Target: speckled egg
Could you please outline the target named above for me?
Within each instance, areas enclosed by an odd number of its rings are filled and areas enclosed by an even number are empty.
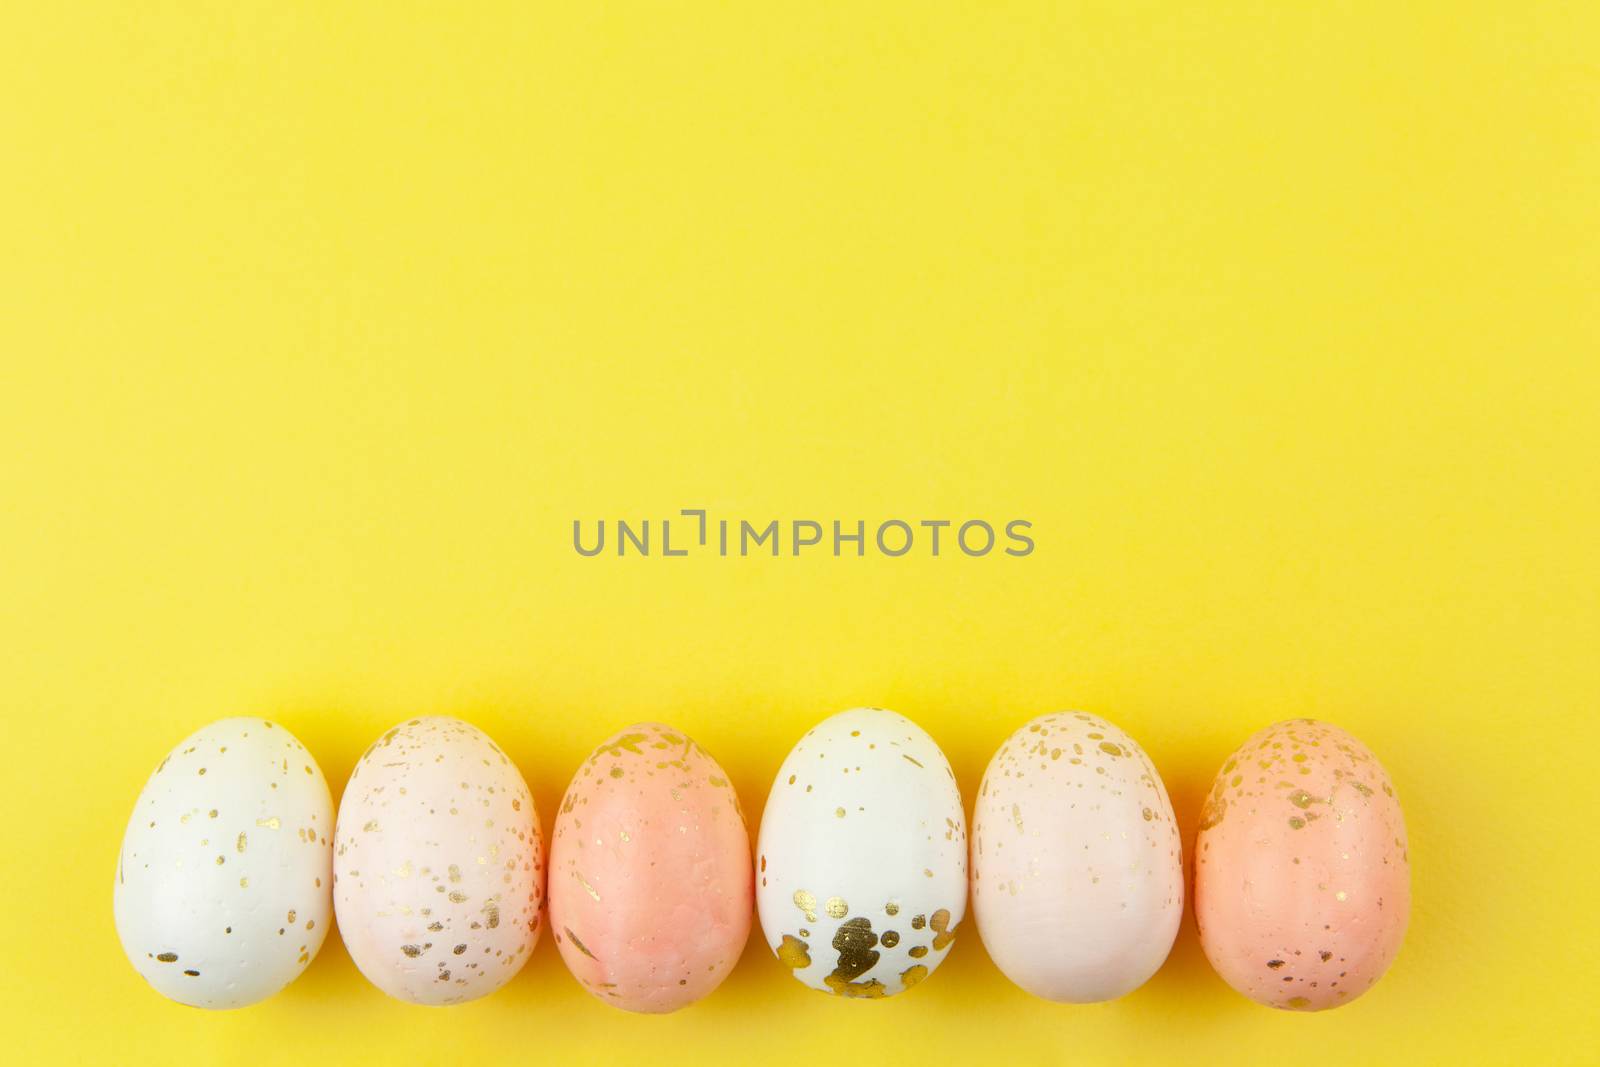
[[[723,769],[685,733],[657,722],[628,726],[592,752],[573,779],[555,821],[551,846],[549,904],[554,939],[571,973],[598,999],[628,1011],[662,1013],[682,1008],[714,990],[733,969],[749,936],[753,904],[753,877],[748,835],[736,793]]]
[[[335,842],[335,906],[343,940],[358,968],[374,984],[395,998],[426,1005],[458,1004],[491,993],[509,981],[525,964],[539,934],[543,891],[543,846],[533,801],[518,769],[489,737],[468,723],[447,716],[412,719],[388,731],[366,751],[352,774],[340,805]]]
[[[164,996],[190,1006],[233,1009],[265,999],[296,978],[319,951],[330,924],[332,873],[332,800],[320,767],[298,739],[273,721],[241,717],[212,722],[184,740],[160,763],[140,793],[124,835],[114,890],[115,925],[124,950],[137,971]]]
[[[899,993],[925,979],[946,957],[965,913],[967,840],[963,807],[953,772],[935,741],[903,715],[877,708],[855,708],[830,717],[808,732],[789,753],[771,789],[759,834],[756,897],[762,929],[778,960],[811,988],[847,997],[879,998]]]
[[[1082,712],[1064,712],[1036,718],[1013,734],[992,758],[975,802],[972,851],[973,910],[984,945],[998,967],[1019,987],[1048,1000],[1082,1003],[1109,1000],[1137,989],[1161,967],[1173,944],[1183,913],[1184,885],[1181,838],[1163,782],[1145,753],[1127,734],[1101,718]]]
[[[1381,977],[1399,951],[1408,920],[1410,896],[1407,836],[1402,813],[1388,774],[1365,745],[1335,726],[1306,718],[1278,723],[1255,734],[1225,762],[1204,805],[1196,845],[1195,904],[1202,948],[1215,969],[1234,989],[1263,1004],[1284,1009],[1314,1011],[1338,1006],[1359,997]]]

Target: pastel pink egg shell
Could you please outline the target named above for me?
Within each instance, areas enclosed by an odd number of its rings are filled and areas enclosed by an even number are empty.
[[[1329,724],[1303,719],[1277,723],[1251,737],[1223,766],[1205,803],[1196,844],[1195,907],[1202,946],[1213,967],[1233,988],[1264,1005],[1293,1010],[1321,1010],[1350,1002],[1373,986],[1397,955],[1407,926],[1410,902],[1408,845],[1402,813],[1388,774],[1369,750],[1352,736]]]
[[[628,726],[594,751],[576,774],[556,818],[552,840],[549,895],[551,924],[561,955],[574,976],[598,999],[629,1011],[663,1013],[686,1006],[713,991],[734,967],[748,938],[753,913],[754,879],[748,835],[736,793],[722,768],[685,733],[658,722]]]
[[[370,746],[351,775],[339,808],[334,847],[334,902],[340,934],[354,963],[373,984],[395,998],[422,1004],[457,1004],[490,994],[512,979],[525,964],[540,935],[544,873],[543,850],[537,813],[523,778],[508,756],[483,732],[461,720],[430,715],[398,724]]]

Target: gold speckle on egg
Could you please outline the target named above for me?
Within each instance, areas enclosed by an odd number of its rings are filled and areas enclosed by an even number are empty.
[[[805,942],[791,935],[784,934],[780,944],[775,949],[778,960],[786,966],[792,969],[798,970],[809,966],[811,962],[808,947]]]
[[[825,905],[826,914],[832,918],[843,918],[848,914],[849,910],[847,902],[839,897],[835,896],[828,899]]]
[[[638,755],[642,753],[637,745],[648,740],[647,735],[639,733],[630,733],[618,738],[613,742],[597,749],[591,759],[596,759],[602,755],[620,756],[623,751]]]
[[[242,830],[238,835],[236,841],[236,851],[242,854],[246,851],[248,842],[246,833]]]
[[[879,939],[872,930],[870,920],[864,917],[858,917],[842,923],[832,940],[832,946],[838,953],[838,962],[834,971],[823,981],[838,994],[850,996],[874,996],[873,992],[865,988],[853,988],[854,980],[872,968],[881,956],[875,949]]]
[[[591,959],[597,959],[593,954],[572,931],[569,927],[563,927],[563,931],[566,937],[581,954]]]
[[[952,942],[955,936],[955,931],[950,926],[950,912],[946,909],[938,909],[932,915],[929,922],[929,927],[936,933],[931,946],[936,950],[942,950]]]
[[[1198,826],[1198,830],[1207,830],[1221,823],[1225,816],[1227,808],[1227,800],[1219,792],[1209,795],[1203,805]]]
[[[817,902],[815,896],[807,890],[799,889],[793,895],[793,901],[796,906],[805,916],[808,921],[813,922],[817,921]]]

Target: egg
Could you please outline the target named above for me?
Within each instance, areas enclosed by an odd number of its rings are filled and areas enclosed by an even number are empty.
[[[972,895],[974,915],[984,946],[1002,973],[1023,989],[1047,1000],[1082,1003],[1114,999],[1137,989],[1159,969],[1171,950],[1184,910],[1184,881],[1181,839],[1163,781],[1139,745],[1113,724],[1084,712],[1064,712],[1038,717],[1013,733],[989,762],[974,808],[972,839]]]
[[[733,969],[748,938],[753,912],[753,874],[748,834],[736,793],[721,766],[684,732],[660,723],[640,723],[624,729],[593,751],[570,783],[553,828],[550,862],[549,909],[553,936],[570,971],[589,992],[606,1003],[634,1012],[665,1013],[684,1007],[713,991]]]
[[[1380,978],[1398,953],[1408,921],[1410,898],[1408,845],[1402,812],[1389,775],[1366,747],[1339,727],[1307,718],[1277,723],[1252,736],[1223,765],[1204,804],[1196,844],[1195,907],[1202,948],[1215,969],[1234,989],[1263,1004],[1283,1009],[1313,1011],[1340,1006],[1360,996]]]
[[[320,949],[330,924],[332,875],[332,802],[327,784],[315,759],[289,731],[266,719],[241,717],[215,721],[186,738],[163,759],[140,792],[123,838],[113,895],[115,925],[124,950],[138,972],[164,997],[199,1008],[235,1008],[253,1004],[277,992],[301,974]]]
[[[335,838],[334,901],[343,940],[359,970],[378,988],[399,999],[429,1006],[459,1003],[489,994],[507,983],[524,966],[539,935],[543,892],[543,845],[533,801],[518,768],[488,736],[468,723],[449,717],[424,717],[395,726],[367,749],[353,772],[340,805]]]
[[[904,716],[878,708],[856,708],[833,715],[808,732],[787,756],[772,786],[759,833],[756,895],[761,927],[778,960],[809,987],[845,997],[878,998],[894,995],[924,980],[946,957],[965,913],[967,841],[962,803],[955,777],[943,753],[927,734]]]

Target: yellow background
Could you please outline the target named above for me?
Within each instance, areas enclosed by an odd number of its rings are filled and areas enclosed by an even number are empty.
[[[722,1063],[984,1062],[1587,1059],[1595,1047],[1600,496],[1600,16],[1589,4],[1424,4],[795,5],[770,5],[12,4],[0,18],[0,700],[4,710],[4,1038],[14,1053],[143,1062],[584,1062],[591,1057]],[[470,1006],[431,1011],[390,1002],[362,980],[336,938],[281,996],[248,1011],[208,1014],[163,1002],[124,963],[111,923],[111,882],[124,819],[147,774],[177,739],[223,713],[271,715],[302,736],[338,788],[365,744],[395,720],[427,711],[470,718],[517,757],[548,825],[567,777],[593,744],[629,721],[660,717],[693,734],[729,768],[753,823],[784,752],[813,720],[857,702],[901,709],[941,740],[969,798],[1000,739],[1037,712],[1077,706],[1111,716],[1149,749],[1189,830],[1212,772],[1250,731],[1284,716],[1325,716],[1371,744],[1394,774],[1410,826],[1416,903],[1407,945],[1387,979],[1359,1003],[1313,1018],[1254,1007],[1213,976],[1187,922],[1168,964],[1143,990],[1109,1006],[1064,1007],[1029,999],[993,969],[970,925],[933,981],[890,1003],[840,1002],[803,990],[755,938],[721,991],[671,1018],[627,1017],[589,999],[546,940],[508,989]],[[1039,548],[1031,558],[580,559],[569,546],[573,518],[654,518],[699,505],[729,517],[1032,519]]]

